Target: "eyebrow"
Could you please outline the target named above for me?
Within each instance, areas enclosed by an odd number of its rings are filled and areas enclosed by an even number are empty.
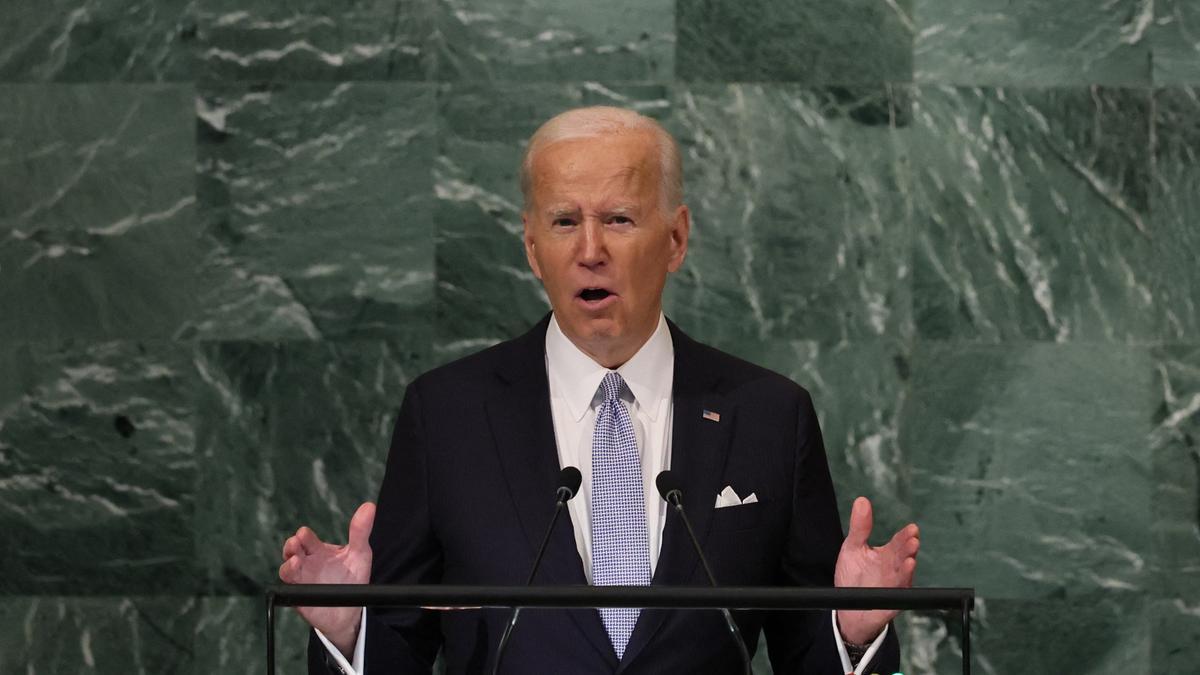
[[[627,215],[637,211],[637,207],[634,204],[622,203],[607,208],[601,209],[600,214],[605,216],[618,215]],[[554,218],[579,215],[581,211],[579,208],[567,206],[558,206],[548,208],[545,212],[547,216]]]
[[[556,219],[562,217],[579,215],[580,211],[577,207],[557,206],[546,209],[546,215],[551,218]]]

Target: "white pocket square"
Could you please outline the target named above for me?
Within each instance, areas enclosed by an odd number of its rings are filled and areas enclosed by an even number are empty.
[[[731,486],[727,486],[718,494],[714,508],[722,508],[754,503],[758,502],[756,494],[752,493],[744,499],[740,498]]]

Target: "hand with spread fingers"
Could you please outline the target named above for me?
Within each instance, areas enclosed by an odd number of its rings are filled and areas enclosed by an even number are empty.
[[[282,552],[283,562],[279,569],[279,578],[286,584],[365,584],[369,582],[372,560],[372,551],[368,542],[375,516],[375,504],[368,502],[361,505],[351,519],[347,545],[340,546],[324,542],[308,527],[302,527],[291,537],[285,541]],[[322,607],[297,607],[298,611],[308,623],[318,630],[348,658],[356,645],[362,608]]]
[[[848,534],[842,545],[835,568],[834,583],[836,587],[866,587],[911,588],[917,562],[916,557],[920,546],[919,529],[916,524],[909,524],[902,528],[883,546],[873,548],[868,542],[873,525],[872,505],[866,497],[859,497],[853,504]],[[837,610],[840,633],[845,641],[860,645],[870,644],[899,612],[895,610]]]

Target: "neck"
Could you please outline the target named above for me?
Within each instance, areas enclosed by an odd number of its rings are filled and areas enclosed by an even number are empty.
[[[587,346],[576,344],[582,351],[599,364],[609,370],[615,370],[629,361],[641,346],[640,344],[633,348],[629,349],[614,349],[597,352],[590,349]]]

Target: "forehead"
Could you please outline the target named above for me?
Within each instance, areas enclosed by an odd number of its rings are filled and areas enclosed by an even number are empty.
[[[533,157],[531,171],[535,196],[541,198],[602,198],[620,193],[628,197],[641,196],[645,193],[654,194],[658,192],[661,172],[657,160],[657,144],[651,133],[638,131],[590,137],[566,139],[554,142],[538,150]]]

